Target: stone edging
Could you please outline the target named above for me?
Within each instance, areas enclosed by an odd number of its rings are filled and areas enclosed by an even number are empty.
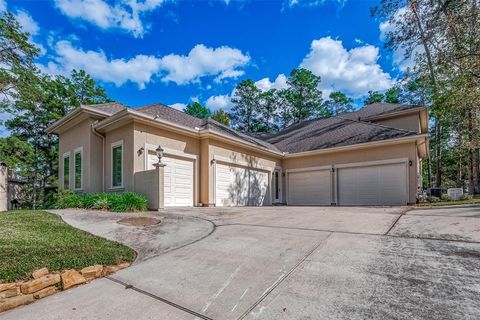
[[[51,272],[46,268],[38,269],[32,273],[32,280],[24,281],[19,281],[11,283],[0,283],[0,312],[6,311],[24,305],[29,304],[37,300],[51,295],[63,290],[79,285],[87,283],[97,278],[103,277],[130,266],[130,263],[120,263],[122,264],[105,266],[101,265],[94,265],[84,268],[79,271],[72,269],[66,270],[59,272]]]

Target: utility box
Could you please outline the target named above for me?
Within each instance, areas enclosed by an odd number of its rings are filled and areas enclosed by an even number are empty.
[[[429,195],[432,196],[436,197],[441,198],[442,194],[442,188],[430,188],[429,191]]]
[[[446,190],[449,197],[453,200],[459,200],[462,198],[463,194],[463,189],[461,188],[450,188]]]

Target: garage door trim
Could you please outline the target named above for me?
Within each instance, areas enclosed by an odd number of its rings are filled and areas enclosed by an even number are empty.
[[[193,188],[194,186],[193,205],[198,207],[199,200],[199,196],[198,192],[199,188],[199,170],[198,155],[187,153],[183,151],[164,147],[162,147],[164,150],[164,155],[182,159],[190,160],[193,161],[194,171],[194,175],[193,180],[194,178]],[[153,151],[154,153],[158,145],[152,144],[144,144],[144,170],[148,170],[148,156],[149,152]]]
[[[405,183],[406,201],[408,204],[410,191],[409,182],[409,158],[396,158],[398,159],[393,159],[373,161],[360,162],[334,165],[333,168],[335,169],[334,180],[334,193],[335,203],[339,205],[339,199],[338,171],[337,169],[347,168],[362,167],[369,167],[381,165],[396,164],[405,164]]]
[[[328,171],[332,172],[333,165],[327,165],[326,166],[322,166],[306,167],[301,168],[289,169],[285,170],[286,176],[286,182],[285,180],[286,186],[286,202],[288,206],[290,202],[291,204],[290,198],[290,194],[289,177],[290,173],[308,172],[317,171]],[[330,187],[330,198],[333,199],[335,193],[334,192],[334,186],[335,186],[332,175],[331,174]]]

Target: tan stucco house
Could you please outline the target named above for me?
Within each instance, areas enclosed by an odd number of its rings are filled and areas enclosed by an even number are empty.
[[[421,162],[428,157],[428,116],[426,108],[396,104],[372,104],[357,111],[326,119],[309,120],[291,126],[276,134],[250,135],[240,133],[210,119],[199,119],[162,104],[154,104],[131,109],[117,102],[79,107],[52,125],[47,132],[59,135],[59,186],[81,192],[111,192],[134,191],[145,194],[152,202],[150,193],[159,189],[164,206],[255,206],[281,203],[289,205],[403,205],[415,203],[421,186]],[[159,145],[164,149],[163,168],[159,180],[154,165],[159,160],[154,151]],[[160,205],[151,203],[152,207]]]

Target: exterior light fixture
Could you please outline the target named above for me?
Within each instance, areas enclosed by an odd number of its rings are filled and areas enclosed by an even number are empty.
[[[161,160],[164,154],[164,149],[159,145],[155,150],[156,154],[158,158],[158,162],[159,164],[163,162]]]

